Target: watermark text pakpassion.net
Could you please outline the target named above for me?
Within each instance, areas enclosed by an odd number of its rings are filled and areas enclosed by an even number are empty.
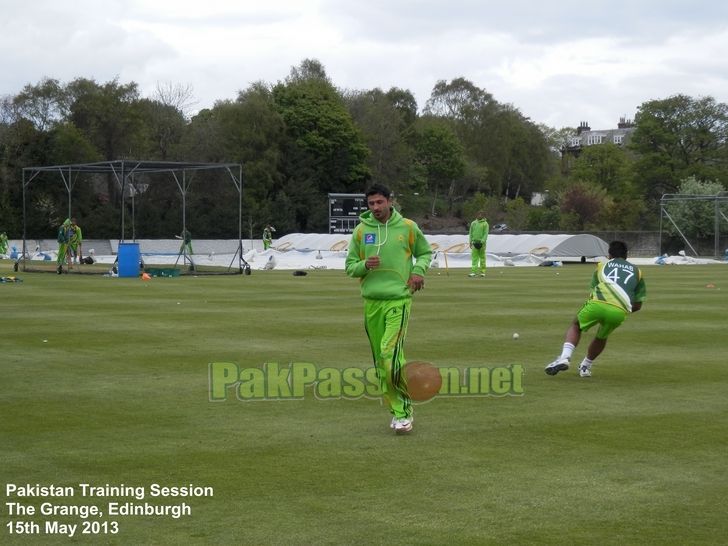
[[[341,399],[378,398],[382,395],[376,369],[372,367],[365,369],[353,367],[344,368],[318,367],[314,363],[296,362],[283,365],[273,362],[265,363],[262,368],[241,366],[231,362],[214,362],[209,364],[209,401],[225,401],[233,397],[243,401],[272,400],[303,400],[309,390],[318,399]],[[523,365],[513,364],[508,366],[459,368],[455,367],[437,367],[443,382],[436,396],[523,396]]]

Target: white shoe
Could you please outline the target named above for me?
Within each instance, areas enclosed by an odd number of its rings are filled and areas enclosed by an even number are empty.
[[[398,419],[396,417],[392,417],[390,424],[390,428],[395,430]],[[414,418],[413,414],[408,420],[411,422],[409,423],[413,423],[414,419]]]
[[[477,276],[476,273],[471,273],[467,276],[471,277],[475,277]]]
[[[401,418],[395,420],[394,427],[395,433],[399,434],[406,433],[411,431],[413,427],[411,418]]]
[[[590,377],[592,376],[591,367],[590,365],[581,364],[579,368],[579,371],[580,377]]]
[[[555,375],[561,371],[565,371],[569,369],[569,359],[563,358],[559,358],[554,361],[545,367],[545,373],[549,375]]]
[[[481,272],[480,277],[485,277],[486,276],[485,273],[482,273]]]

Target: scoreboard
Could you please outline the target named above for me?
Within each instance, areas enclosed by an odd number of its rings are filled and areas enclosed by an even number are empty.
[[[354,229],[359,222],[359,215],[368,210],[367,201],[365,194],[352,194],[328,193],[329,205],[329,234],[337,234],[352,233]]]

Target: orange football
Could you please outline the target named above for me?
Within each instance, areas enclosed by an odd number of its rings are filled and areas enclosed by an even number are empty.
[[[411,361],[406,364],[404,368],[408,391],[410,398],[414,401],[427,401],[434,397],[439,391],[442,385],[442,377],[437,367],[430,363],[422,361]]]

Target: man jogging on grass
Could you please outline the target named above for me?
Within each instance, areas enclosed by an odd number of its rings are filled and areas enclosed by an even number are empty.
[[[424,287],[424,275],[431,261],[432,249],[416,223],[403,217],[394,209],[390,190],[383,185],[375,184],[366,193],[369,210],[360,215],[360,223],[353,232],[345,264],[347,275],[360,279],[361,294],[364,300],[365,326],[383,395],[392,415],[390,426],[397,434],[412,431],[413,410],[403,371],[405,363],[404,346],[413,293]]]

